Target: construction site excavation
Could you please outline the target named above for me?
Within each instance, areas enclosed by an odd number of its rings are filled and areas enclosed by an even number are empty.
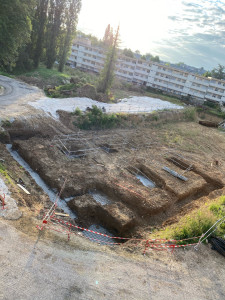
[[[41,189],[40,193],[48,196],[34,200],[41,205],[41,211],[36,215],[39,219],[44,217],[45,211],[50,208],[60,192],[56,212],[67,222],[114,236],[130,238],[139,238],[144,237],[155,229],[159,229],[169,224],[176,223],[180,216],[201,205],[208,199],[212,199],[223,194],[225,182],[223,170],[224,160],[221,150],[225,147],[225,143],[221,144],[220,150],[214,147],[214,139],[223,140],[223,134],[213,128],[207,128],[195,123],[181,122],[166,124],[161,124],[159,128],[149,127],[109,130],[90,131],[79,130],[68,125],[69,112],[66,121],[61,118],[61,122],[41,116],[30,120],[21,119],[14,121],[7,130],[8,138],[4,152],[7,157],[16,160],[27,171],[26,176],[31,176]],[[186,136],[186,142],[179,142],[179,134],[182,130]],[[189,135],[188,132],[195,132],[195,136],[202,137],[199,141]],[[29,190],[29,185],[23,184]],[[2,143],[1,150],[5,147]],[[27,181],[23,178],[22,183]]]

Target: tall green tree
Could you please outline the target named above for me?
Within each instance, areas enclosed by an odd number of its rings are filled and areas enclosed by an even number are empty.
[[[100,80],[98,86],[98,91],[103,93],[105,94],[109,92],[113,82],[115,69],[116,60],[117,50],[119,43],[119,25],[113,39],[113,43],[111,47],[108,50],[105,61],[104,67],[100,75]]]
[[[59,45],[60,28],[62,23],[63,16],[65,4],[66,4],[66,0],[50,0],[48,16],[47,28],[46,39],[46,64],[47,68],[51,69],[56,59],[57,52]]]
[[[59,54],[59,65],[58,70],[62,73],[71,48],[73,38],[75,37],[77,21],[78,21],[78,15],[80,11],[81,7],[81,0],[68,0],[65,9],[65,11],[64,16],[65,14],[64,23],[64,29],[62,30],[61,39],[61,44]]]
[[[46,25],[48,9],[49,0],[36,0],[37,4],[35,16],[32,23],[32,31],[31,42],[32,44],[30,46],[32,50],[31,56],[33,57],[34,65],[36,69],[39,65],[40,60],[43,52],[44,44],[44,40]]]
[[[0,68],[4,69],[13,67],[17,59],[20,48],[27,44],[29,42],[31,31],[31,20],[34,7],[34,3],[33,0],[1,0],[0,3]]]

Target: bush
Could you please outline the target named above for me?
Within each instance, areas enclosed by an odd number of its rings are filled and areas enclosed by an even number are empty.
[[[119,125],[121,121],[121,119],[119,115],[113,114],[109,114],[103,113],[103,111],[95,105],[93,105],[91,111],[87,112],[84,114],[79,114],[79,111],[78,113],[78,117],[77,121],[74,122],[74,125],[80,127],[78,128],[86,130],[95,129],[106,129],[113,128]]]
[[[82,114],[82,112],[78,106],[73,113],[72,114],[72,115],[81,116]]]
[[[1,126],[4,127],[11,127],[12,126],[11,122],[7,119],[1,121]]]

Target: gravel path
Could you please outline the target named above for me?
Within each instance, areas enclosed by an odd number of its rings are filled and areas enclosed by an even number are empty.
[[[134,97],[122,99],[121,101],[115,104],[103,103],[87,98],[81,98],[77,97],[73,98],[65,98],[61,99],[57,98],[48,98],[46,97],[39,100],[32,102],[28,103],[35,108],[42,110],[49,115],[57,119],[57,110],[62,110],[72,112],[78,107],[80,110],[85,111],[87,107],[92,107],[92,105],[96,105],[100,108],[104,108],[107,113],[121,113],[119,112],[128,113],[148,113],[159,110],[170,109],[182,109],[183,107],[171,103],[167,101],[165,101],[155,98],[146,97],[144,96],[140,97],[134,96]]]
[[[150,112],[167,109],[182,109],[183,107],[156,98],[144,97],[135,97],[123,99],[119,102],[115,104],[103,103],[87,98],[81,98],[77,97],[73,98],[65,98],[61,99],[57,98],[49,98],[45,97],[43,92],[38,88],[8,77],[0,76],[0,85],[4,87],[4,94],[0,96],[0,118],[3,111],[5,116],[9,115],[13,116],[18,113],[22,113],[25,111],[31,111],[35,109],[41,110],[52,117],[57,118],[57,110],[63,110],[71,112],[75,110],[77,106],[84,111],[87,107],[91,107],[92,105],[96,105],[101,108],[104,107],[107,112],[114,113],[123,112],[127,113]]]
[[[91,251],[92,246],[90,242],[90,251],[79,250],[79,239],[76,246],[68,244],[65,239],[64,244],[53,243],[41,238],[38,231],[33,238],[19,232],[5,221],[0,220],[0,259],[1,263],[0,274],[0,300],[25,300],[29,299],[36,300],[46,299],[51,300],[71,299],[82,300],[96,299],[141,300],[162,299],[173,300],[206,300],[225,299],[225,281],[224,258],[215,253],[205,246],[198,253],[194,250],[177,252],[173,255],[162,252],[144,257],[140,255],[139,259],[126,257],[117,254],[97,251]]]

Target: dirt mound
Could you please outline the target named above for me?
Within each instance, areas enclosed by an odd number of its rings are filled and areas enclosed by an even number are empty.
[[[108,229],[112,231],[112,230],[121,235],[126,235],[126,232],[131,229],[135,226],[135,218],[133,212],[129,209],[122,203],[115,203],[104,205],[102,205],[96,202],[91,195],[86,194],[80,197],[78,197],[68,202],[68,206],[77,213],[82,222],[88,224],[99,223]]]

